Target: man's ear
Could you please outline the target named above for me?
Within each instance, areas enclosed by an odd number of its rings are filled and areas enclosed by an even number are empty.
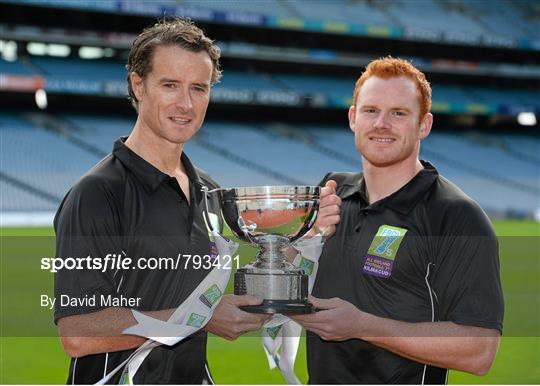
[[[130,80],[132,89],[138,102],[139,101],[141,100],[144,93],[144,82],[143,78],[140,77],[139,74],[134,71],[130,73]]]
[[[421,140],[425,139],[430,133],[432,127],[433,121],[433,116],[431,113],[427,113],[424,117],[420,123],[420,131],[419,135]]]
[[[348,113],[349,122],[349,126],[350,128],[353,132],[355,131],[354,126],[355,128],[356,110],[356,106],[354,105],[350,106]]]

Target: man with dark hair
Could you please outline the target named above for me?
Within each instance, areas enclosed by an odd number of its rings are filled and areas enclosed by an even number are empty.
[[[55,316],[64,350],[72,358],[68,383],[96,383],[121,365],[147,338],[121,333],[137,323],[132,308],[156,319],[165,321],[191,296],[212,269],[212,264],[197,264],[197,259],[215,256],[216,252],[208,231],[208,221],[216,220],[214,226],[221,227],[219,203],[208,197],[208,207],[214,218],[203,216],[204,204],[203,187],[213,189],[219,187],[207,174],[193,165],[183,150],[185,145],[202,125],[210,98],[211,85],[220,79],[219,59],[220,51],[204,33],[191,22],[183,19],[168,19],[144,30],[134,41],[127,64],[129,96],[139,116],[130,135],[115,142],[113,152],[97,164],[72,187],[61,204],[54,221],[57,240],[57,258],[101,258],[102,265],[70,270],[62,269],[55,276]],[[198,384],[212,382],[206,363],[206,330],[231,340],[243,333],[259,329],[269,316],[247,313],[238,306],[260,304],[261,300],[251,296],[222,295],[224,289],[213,286],[198,299],[213,310],[211,318],[204,327],[173,346],[159,346],[152,349],[135,373],[119,372],[107,381],[114,383],[125,380],[140,383]],[[177,265],[146,270],[150,259],[164,258],[176,261]],[[193,313],[186,323],[192,327],[203,327],[204,316]],[[121,265],[128,258],[131,264]]]
[[[385,58],[371,62],[356,83],[353,106],[349,108],[349,121],[363,165],[363,173],[329,173],[322,182],[332,179],[338,183],[337,193],[342,200],[340,220],[335,233],[324,246],[311,301],[320,311],[312,315],[290,316],[308,329],[307,348],[310,383],[378,384],[383,383],[412,384],[445,384],[449,368],[481,375],[487,373],[494,359],[502,330],[503,300],[499,275],[498,242],[489,220],[478,204],[437,172],[430,163],[419,160],[420,142],[430,134],[433,118],[430,113],[431,89],[423,73],[405,60]]]
[[[132,73],[137,73],[143,80],[152,69],[152,57],[155,50],[158,46],[175,46],[193,52],[205,52],[208,56],[212,64],[211,79],[211,84],[218,83],[222,75],[219,61],[221,53],[219,48],[193,23],[186,20],[172,19],[164,19],[153,26],[144,30],[135,40],[130,51],[126,67],[127,71],[127,82],[129,98],[135,108],[138,112],[138,100],[134,92],[131,82]]]

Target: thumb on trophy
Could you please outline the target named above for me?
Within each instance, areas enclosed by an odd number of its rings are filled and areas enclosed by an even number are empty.
[[[327,195],[334,194],[336,193],[337,186],[337,182],[334,180],[328,180],[325,184],[325,185],[321,190],[321,197],[323,197]]]

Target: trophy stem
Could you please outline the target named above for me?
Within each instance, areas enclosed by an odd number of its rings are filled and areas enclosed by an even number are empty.
[[[282,269],[286,264],[286,257],[282,251],[289,243],[288,237],[283,237],[272,235],[268,236],[260,237],[257,241],[257,245],[260,249],[256,257],[258,261],[254,264],[260,268],[269,269]]]

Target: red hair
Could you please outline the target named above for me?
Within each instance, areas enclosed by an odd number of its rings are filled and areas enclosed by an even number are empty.
[[[430,85],[423,73],[406,60],[389,56],[387,57],[378,59],[369,63],[365,70],[356,82],[353,97],[353,104],[356,104],[360,89],[367,79],[374,76],[384,79],[388,79],[402,76],[410,79],[415,83],[420,94],[419,103],[420,101],[420,120],[430,111],[431,105],[431,97],[432,93]]]

